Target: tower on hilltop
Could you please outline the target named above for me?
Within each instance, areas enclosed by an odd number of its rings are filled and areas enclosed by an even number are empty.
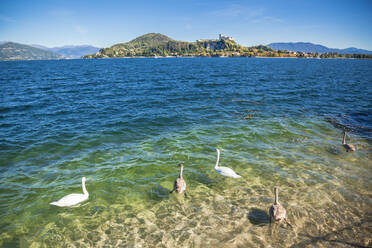
[[[229,36],[226,36],[222,34],[219,34],[219,39],[222,40],[231,40],[232,42],[233,38],[234,37]]]

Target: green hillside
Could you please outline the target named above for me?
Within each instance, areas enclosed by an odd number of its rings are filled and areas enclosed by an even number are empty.
[[[156,33],[150,33],[139,37],[126,43],[119,43],[108,48],[104,48],[95,54],[86,56],[83,58],[104,58],[127,57],[143,57],[166,56],[230,56],[228,57],[237,56],[254,56],[258,53],[269,52],[273,52],[275,51],[266,46],[262,46],[247,48],[239,45],[233,40],[201,40],[194,42],[176,41],[162,34]]]
[[[124,44],[127,44],[128,46],[137,47],[153,47],[164,44],[170,41],[174,41],[172,39],[165,35],[158,33],[150,33],[138,37]]]
[[[8,43],[1,44],[0,47],[0,60],[44,60],[63,59],[63,57],[59,55],[52,52],[33,47],[26,45],[21,44],[12,42],[6,42]]]
[[[165,35],[154,33],[149,33],[136,38],[126,43],[120,43],[112,46],[108,48],[104,48],[99,51],[102,57],[114,57],[135,56],[140,56],[147,53],[149,49],[161,46],[173,40]]]

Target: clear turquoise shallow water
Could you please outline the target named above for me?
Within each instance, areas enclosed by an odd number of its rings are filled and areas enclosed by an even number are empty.
[[[371,153],[372,61],[354,60],[247,59],[128,59],[0,62],[0,247],[7,247],[239,247],[356,247],[371,246],[372,216]],[[267,210],[272,202],[274,185],[280,187],[280,201],[286,208],[292,229],[281,224],[268,225]],[[81,192],[81,176],[86,176],[90,200],[75,208],[57,208],[48,204],[67,194]],[[189,197],[168,195],[177,174],[179,161],[184,163]],[[215,147],[222,149],[220,164],[232,168],[244,178],[237,180],[222,177],[213,171],[216,156]],[[343,128],[348,130],[348,141],[358,147],[355,153],[346,153],[341,146]]]

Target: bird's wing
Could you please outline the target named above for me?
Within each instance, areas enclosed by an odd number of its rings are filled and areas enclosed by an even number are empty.
[[[286,216],[286,211],[284,207],[279,204],[273,204],[270,209],[270,216],[271,216],[276,220],[280,220],[285,218]]]
[[[65,196],[58,201],[58,205],[67,206],[69,206],[77,204],[81,202],[82,201],[86,200],[88,198],[83,194],[70,194]]]
[[[271,207],[270,205],[269,212],[269,216],[272,217],[274,216],[274,205],[272,205]]]
[[[181,178],[177,178],[177,180],[175,182],[175,187],[177,188],[174,188],[178,191],[181,191],[185,189],[186,185],[185,181]]]
[[[220,167],[217,169],[215,170],[222,175],[230,177],[233,177],[238,176],[233,170],[227,167]]]
[[[178,177],[174,182],[174,184],[173,189],[176,190],[177,190],[178,186]]]

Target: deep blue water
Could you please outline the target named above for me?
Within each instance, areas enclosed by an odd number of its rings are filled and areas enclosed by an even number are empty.
[[[271,117],[310,115],[334,117],[348,115],[351,120],[340,120],[347,122],[352,129],[362,125],[371,128],[370,114],[372,101],[372,64],[370,60],[303,60],[281,59],[119,59],[115,60],[78,60],[1,62],[1,129],[2,145],[23,142],[33,142],[49,136],[78,135],[107,131],[119,131],[123,128],[139,128],[143,125],[153,125],[155,129],[162,129],[162,123],[166,123],[166,128],[191,124],[201,121],[207,123],[216,119],[231,118],[247,109],[258,111],[260,116]]]
[[[87,185],[96,192],[89,204],[105,199],[99,206],[105,208],[115,203],[120,204],[114,194],[124,194],[134,206],[145,205],[142,200],[153,206],[162,206],[165,188],[170,188],[177,169],[173,165],[163,168],[167,162],[176,165],[179,160],[185,161],[191,185],[207,184],[212,188],[218,178],[213,173],[214,147],[226,148],[225,163],[234,162],[236,170],[244,175],[243,168],[251,168],[247,178],[259,177],[266,173],[276,173],[277,180],[266,178],[258,187],[264,186],[278,183],[308,188],[332,177],[337,177],[342,188],[350,188],[346,182],[359,175],[366,175],[348,196],[361,197],[361,185],[370,189],[370,145],[372,138],[372,60],[321,59],[183,58],[142,59],[69,60],[51,61],[16,61],[0,62],[0,230],[4,235],[0,237],[0,245],[40,242],[44,245],[61,245],[63,241],[52,243],[46,234],[51,230],[40,228],[58,222],[48,203],[68,193],[79,191],[79,180],[83,174],[92,179]],[[314,170],[312,162],[336,165],[345,152],[339,147],[344,129],[348,131],[348,137],[361,148],[353,155],[364,164],[363,170],[344,178],[350,168],[344,168],[338,177],[326,166],[315,175],[308,177]],[[294,162],[307,158],[310,166],[305,174],[276,166],[283,160],[297,168]],[[89,237],[73,239],[63,231],[63,224],[59,223],[53,230],[61,235],[67,243],[80,242],[95,246]],[[370,212],[370,195],[362,212]],[[90,226],[80,229],[86,234],[96,228]],[[231,191],[243,187],[232,184],[228,186]],[[316,150],[318,141],[325,153]],[[154,170],[153,164],[160,164],[159,171]],[[140,213],[128,207],[128,212]],[[109,241],[118,239],[108,235]],[[302,240],[291,240],[292,245]],[[73,213],[72,219],[82,213]],[[194,195],[203,195],[199,190]],[[257,189],[257,196],[263,192]],[[353,164],[357,162],[349,156]],[[124,244],[133,244],[126,240]]]

